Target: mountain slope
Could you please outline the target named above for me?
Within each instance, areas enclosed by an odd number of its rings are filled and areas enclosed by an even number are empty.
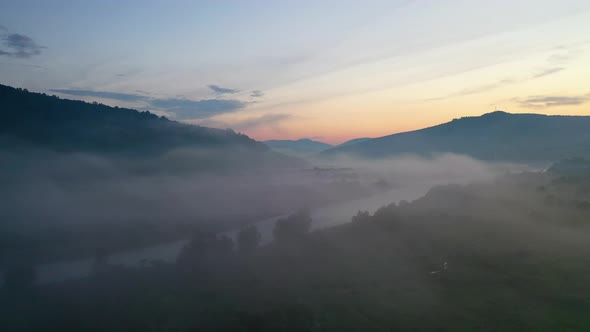
[[[346,141],[338,145],[337,147],[341,147],[348,146],[362,142],[372,139],[368,137],[364,137],[362,138],[357,138]]]
[[[26,146],[66,152],[82,151],[87,152],[116,153],[161,152],[180,147],[241,147],[249,150],[260,151],[269,150],[266,146],[244,135],[228,130],[223,130],[184,124],[169,120],[151,113],[93,103],[63,99],[38,93],[31,93],[26,90],[0,85],[0,141],[4,147]]]
[[[262,142],[271,148],[276,151],[290,155],[299,156],[308,156],[325,150],[333,147],[332,145],[318,141],[314,141],[310,139],[300,139],[298,140],[274,140],[264,141]]]
[[[56,97],[1,85],[0,87],[0,153],[25,164],[35,163],[38,158],[48,158],[38,154],[47,152],[54,156],[79,153],[105,157],[120,168],[133,172],[170,172],[175,173],[244,171],[244,170],[264,168],[268,170],[298,167],[305,164],[302,160],[275,152],[262,143],[228,129],[224,130],[180,123],[151,113],[73,100],[66,100]],[[32,156],[20,158],[28,153]]]
[[[550,116],[534,114],[514,114],[498,111],[475,117],[466,117],[428,128],[372,139],[349,146],[338,147],[324,151],[321,156],[351,155],[372,158],[384,158],[402,154],[412,154],[429,155],[437,153],[455,153],[464,154],[484,160],[525,161],[540,161],[555,160],[575,156],[590,156],[590,116]]]

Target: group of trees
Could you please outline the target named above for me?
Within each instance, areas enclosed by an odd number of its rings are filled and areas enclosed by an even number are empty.
[[[310,211],[308,208],[304,208],[285,218],[277,220],[277,221],[273,230],[273,235],[276,241],[280,243],[289,242],[300,240],[306,236],[310,229],[312,221]]]
[[[242,254],[252,254],[260,246],[262,239],[261,233],[255,225],[249,225],[244,227],[237,233],[235,244],[233,239],[226,235],[217,235],[213,233],[199,231],[194,234],[189,242],[183,249],[177,260],[180,265],[188,262],[202,261],[210,258],[215,258],[230,255],[236,251]],[[296,212],[284,218],[277,220],[273,231],[274,239],[278,244],[285,243],[293,243],[302,240],[309,233],[312,220],[309,209],[301,209]]]
[[[368,211],[363,211],[359,210],[356,215],[352,217],[351,222],[355,223],[359,222],[363,222],[368,220],[370,219],[370,215]]]
[[[588,315],[590,304],[586,298],[590,288],[587,259],[590,252],[584,227],[562,224],[575,217],[587,219],[588,213],[565,214],[570,209],[542,204],[534,208],[562,218],[553,226],[527,216],[532,211],[530,203],[543,198],[535,189],[542,181],[525,186],[512,178],[491,183],[466,186],[441,186],[418,200],[385,206],[371,214],[361,210],[349,223],[309,234],[311,218],[307,209],[278,220],[274,228],[275,242],[260,247],[262,237],[256,226],[245,226],[234,238],[203,232],[196,232],[176,264],[161,264],[107,271],[104,275],[33,289],[28,292],[0,292],[0,331],[44,330],[59,331],[314,331],[476,331],[485,328],[504,331],[587,331],[590,326]],[[577,232],[564,231],[568,236],[554,236],[558,225]],[[105,252],[97,252],[97,262],[107,261]],[[448,268],[439,274],[441,262],[448,262]],[[25,328],[31,324],[38,328]]]
[[[249,225],[244,227],[237,233],[235,241],[227,235],[217,235],[211,232],[199,231],[195,232],[177,258],[177,265],[182,266],[193,266],[201,264],[206,267],[212,262],[217,262],[224,257],[233,257],[236,252],[242,255],[249,255],[255,252],[260,246],[262,239],[261,233],[255,225]],[[292,244],[305,238],[309,231],[312,221],[309,209],[302,209],[282,219],[277,220],[273,232],[276,244],[288,243]],[[4,277],[4,284],[6,288],[21,289],[33,286],[36,276],[34,268],[30,264],[16,266],[6,269]],[[109,254],[103,247],[96,251],[94,259],[94,272],[108,272],[109,268],[108,260]]]
[[[259,245],[261,241],[261,235],[256,226],[250,225],[241,229],[237,236],[238,251],[245,253],[252,253]]]

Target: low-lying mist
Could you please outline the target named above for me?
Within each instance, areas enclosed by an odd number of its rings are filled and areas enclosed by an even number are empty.
[[[109,303],[108,326],[119,327],[118,316],[153,327],[161,322],[144,313],[161,312],[167,324],[177,324],[184,329],[233,331],[254,321],[270,326],[266,330],[276,330],[285,323],[307,330],[320,325],[333,332],[348,327],[362,331],[369,320],[379,332],[382,326],[436,330],[438,321],[465,331],[482,325],[492,326],[498,316],[508,326],[522,328],[526,322],[535,328],[549,325],[557,303],[568,309],[565,317],[581,317],[588,311],[578,290],[588,291],[585,258],[589,253],[587,220],[590,203],[589,191],[584,181],[542,172],[525,165],[482,162],[462,155],[442,154],[430,158],[407,156],[377,161],[349,158],[300,162],[292,165],[242,164],[220,167],[195,167],[204,156],[213,157],[203,150],[179,150],[149,158],[40,152],[3,155],[1,199],[9,204],[2,212],[2,262],[6,267],[4,292],[15,299],[37,296],[39,306],[26,312],[39,324],[70,324],[73,313],[84,316],[78,326],[99,320],[95,305]],[[133,248],[148,247],[155,256],[134,255]],[[522,319],[511,321],[514,307],[534,309],[518,311]],[[213,311],[218,315],[194,314],[193,310]],[[0,301],[7,309],[14,310],[9,301]],[[43,320],[47,312],[53,321]]]
[[[152,159],[112,158],[89,154],[63,154],[47,152],[2,155],[0,197],[8,203],[2,213],[6,219],[20,222],[47,223],[55,222],[78,223],[109,221],[123,222],[141,219],[168,222],[173,220],[186,221],[229,215],[249,215],[261,210],[286,210],[314,204],[309,198],[300,196],[308,189],[322,195],[331,195],[330,199],[336,201],[355,196],[355,192],[330,191],[330,185],[346,184],[395,186],[424,182],[431,183],[460,182],[489,179],[495,174],[514,167],[514,165],[493,165],[477,161],[468,157],[447,154],[430,159],[409,156],[377,162],[355,159],[342,159],[328,163],[313,163],[318,166],[270,167],[258,167],[236,162],[232,169],[212,168],[204,170],[202,161],[206,150],[177,150]]]
[[[460,155],[444,154],[431,158],[408,156],[388,160],[372,161],[349,158],[327,161],[320,160],[304,161],[292,158],[292,163],[277,163],[269,157],[268,162],[253,161],[244,151],[218,151],[203,149],[179,149],[161,155],[148,157],[111,156],[82,153],[62,153],[46,151],[29,151],[22,153],[3,152],[1,158],[4,162],[0,166],[0,199],[5,205],[1,212],[4,252],[0,257],[1,261],[8,261],[23,252],[37,260],[91,254],[96,246],[116,250],[184,238],[194,230],[205,229],[216,232],[226,231],[270,217],[287,214],[303,207],[314,208],[332,205],[331,209],[321,210],[319,224],[324,226],[338,223],[351,217],[351,200],[366,198],[358,209],[373,209],[400,199],[413,200],[434,185],[489,180],[495,175],[518,167],[514,165],[485,163]],[[386,195],[393,189],[399,190],[393,195]]]

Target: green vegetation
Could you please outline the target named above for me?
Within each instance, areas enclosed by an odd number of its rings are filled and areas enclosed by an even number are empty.
[[[278,241],[256,249],[257,230],[251,226],[240,233],[237,252],[230,238],[197,232],[175,264],[154,263],[140,268],[111,267],[107,271],[82,280],[42,287],[24,292],[6,288],[0,296],[5,330],[164,331],[549,331],[590,331],[590,276],[588,230],[590,210],[569,206],[569,191],[576,191],[576,184],[553,182],[554,178],[543,174],[524,174],[503,176],[492,182],[462,186],[450,185],[433,188],[427,195],[413,202],[394,204],[381,208],[372,215],[361,211],[349,224],[311,233],[307,232],[310,221],[308,212],[301,211],[277,223],[274,233]],[[559,203],[545,204],[546,197],[553,194]],[[590,195],[579,195],[576,200],[590,199]]]
[[[261,239],[261,235],[257,228],[257,227],[250,225],[242,228],[238,234],[237,239],[238,251],[248,254],[251,253],[257,249],[260,243]]]
[[[4,202],[0,217],[0,262],[4,278],[0,294],[0,331],[460,331],[590,331],[590,240],[590,162],[582,158],[564,159],[544,173],[505,174],[490,181],[492,171],[475,161],[463,168],[459,157],[444,165],[460,177],[471,169],[487,182],[438,186],[416,201],[393,203],[374,212],[362,211],[342,219],[351,223],[310,232],[313,220],[309,208],[277,220],[273,230],[274,242],[262,244],[261,232],[252,222],[306,205],[311,209],[385,191],[412,181],[397,181],[402,175],[383,177],[376,162],[365,175],[356,168],[318,167],[304,171],[291,168],[304,163],[275,153],[260,143],[230,131],[181,124],[149,113],[66,100],[0,85],[0,110],[4,120],[0,125],[0,201]],[[361,141],[338,148],[378,157],[410,152],[420,154],[459,152],[483,159],[541,161],[571,155],[588,155],[589,117],[553,117],[497,112],[480,117],[464,118],[420,131]],[[109,261],[109,255],[120,249],[191,237],[174,262],[144,261],[138,266],[120,266]],[[34,267],[38,262],[77,256],[95,257],[91,276],[42,286],[35,282],[41,275]],[[400,163],[416,183],[421,180],[425,162]],[[425,183],[432,183],[438,172],[423,175]],[[235,239],[220,232],[240,228]]]
[[[302,209],[294,214],[282,219],[279,219],[276,223],[273,233],[275,241],[283,243],[286,242],[292,242],[300,240],[307,235],[311,226],[312,221],[309,209]]]

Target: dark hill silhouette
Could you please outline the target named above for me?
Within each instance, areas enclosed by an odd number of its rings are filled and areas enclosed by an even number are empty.
[[[26,90],[0,85],[0,145],[4,148],[16,148],[31,147],[66,152],[81,151],[86,152],[135,154],[142,153],[157,153],[180,147],[201,147],[212,148],[237,147],[252,151],[263,152],[269,150],[265,145],[252,139],[245,135],[229,130],[216,129],[179,123],[146,111],[142,112],[130,109],[106,106],[102,104],[71,100],[66,100],[40,93],[32,93]]]
[[[439,153],[460,153],[484,160],[523,161],[545,161],[556,160],[573,156],[590,156],[590,116],[551,116],[535,114],[514,114],[498,111],[475,117],[465,117],[443,124],[419,130],[391,135],[372,139],[349,146],[338,147],[322,152],[322,156],[350,155],[371,158],[385,158],[403,154],[429,155]]]

